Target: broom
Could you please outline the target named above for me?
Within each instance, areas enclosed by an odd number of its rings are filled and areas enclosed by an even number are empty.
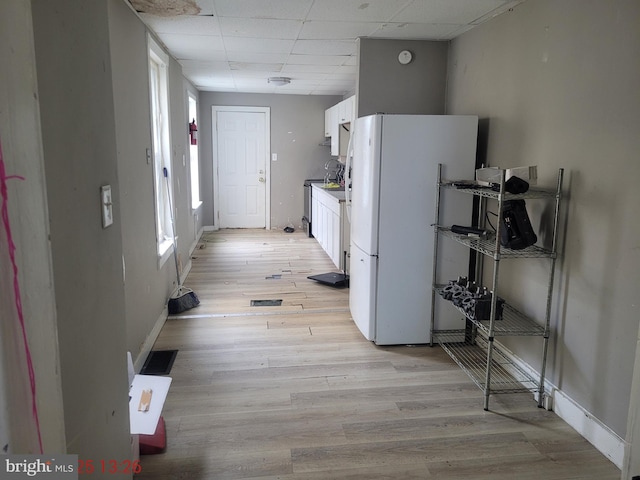
[[[178,314],[195,307],[199,305],[200,301],[194,291],[189,288],[182,286],[179,272],[177,252],[177,240],[175,232],[175,226],[173,210],[172,206],[170,188],[167,169],[163,167],[163,172],[166,182],[172,229],[174,243],[173,250],[177,279],[177,288],[170,297],[168,303],[168,314]]]

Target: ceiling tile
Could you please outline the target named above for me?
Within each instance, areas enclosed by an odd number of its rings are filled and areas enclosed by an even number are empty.
[[[319,86],[315,88],[312,92],[313,95],[344,95],[345,93],[344,89],[328,86]]]
[[[256,38],[296,39],[304,22],[297,20],[256,19],[252,18],[219,17],[220,29],[223,35]]]
[[[287,53],[261,53],[249,52],[236,51],[228,53],[228,60],[235,62],[258,63],[277,63],[284,64],[291,56]]]
[[[461,28],[461,25],[449,24],[431,24],[409,23],[385,23],[382,27],[371,35],[372,38],[403,39],[426,40],[440,40],[453,38],[455,32]]]
[[[229,66],[231,70],[248,71],[268,71],[272,73],[278,73],[281,71],[283,64],[279,63],[266,64],[264,63],[242,62],[229,62]]]
[[[287,65],[333,65],[337,66],[342,65],[353,57],[349,55],[306,55],[290,54],[287,59]]]
[[[360,36],[367,36],[371,34],[381,27],[382,23],[370,22],[338,22],[316,21],[306,21],[303,25],[298,38],[303,39],[354,39]]]
[[[199,16],[162,17],[140,14],[141,18],[157,35],[183,67],[183,73],[198,89],[214,91],[343,95],[355,91],[357,74],[357,37],[423,40],[449,40],[526,0],[195,0],[201,9]],[[266,83],[268,76],[289,76],[293,79],[290,85],[278,88]]]
[[[292,19],[303,20],[307,13],[313,0],[245,0],[241,1],[235,0],[214,0],[215,10],[219,16],[227,16],[257,18],[269,18]]]
[[[298,54],[325,55],[353,55],[357,53],[356,45],[355,41],[327,40],[297,40],[291,53]]]
[[[208,62],[196,60],[180,60],[180,64],[185,68],[193,70],[212,71],[216,72],[224,70],[229,70],[228,61],[218,61]]]
[[[309,12],[307,19],[312,20],[353,21],[384,22],[392,19],[393,15],[410,3],[410,0],[370,0],[366,1],[360,0],[316,0]]]
[[[276,66],[264,65],[255,65],[253,70],[248,69],[236,70],[232,71],[234,78],[242,78],[263,79],[266,81],[267,78],[271,76],[283,76],[279,70],[273,70],[270,68],[276,68]]]
[[[348,65],[357,66],[358,64],[358,59],[357,55],[351,55],[353,56],[349,56],[343,65],[347,66]]]
[[[342,65],[344,66],[339,66],[334,72],[335,75],[341,75],[339,74],[348,75],[353,75],[357,74],[358,69],[356,65]]]
[[[315,74],[327,74],[332,73],[339,67],[332,65],[292,65],[288,64],[283,67],[282,73],[287,73],[302,73],[300,72]]]
[[[236,51],[243,52],[270,53],[287,53],[291,52],[295,42],[294,40],[272,39],[261,39],[241,37],[224,37],[224,43],[227,51],[232,52]]]
[[[143,21],[153,29],[156,33],[161,34],[167,33],[172,34],[184,34],[219,35],[221,34],[217,18],[205,16],[188,16],[162,17],[146,14],[140,14]]]
[[[216,13],[215,12],[213,4],[213,0],[196,0],[196,4],[200,7],[201,10],[199,15],[213,15]]]
[[[171,34],[164,34],[161,38],[174,56],[179,60],[183,59],[198,60],[207,60],[212,61],[219,60],[224,58],[224,48],[221,37],[211,36],[199,36]]]
[[[430,23],[441,24],[445,23],[462,25],[470,23],[488,12],[493,10],[508,2],[508,0],[415,0],[404,9],[391,19],[395,22],[407,22]]]

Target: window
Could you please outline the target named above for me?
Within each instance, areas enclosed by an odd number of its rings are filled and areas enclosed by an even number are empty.
[[[149,36],[149,58],[150,92],[152,136],[152,148],[156,226],[157,252],[163,263],[170,254],[170,249],[173,244],[171,214],[168,188],[170,183],[165,180],[164,169],[167,168],[168,178],[171,178],[171,155],[169,127],[168,88],[168,57],[153,39]]]
[[[198,145],[195,145],[190,142],[189,150],[190,164],[191,201],[193,211],[201,205],[199,179],[199,168]],[[194,95],[190,91],[188,94],[188,117],[190,122],[195,122],[197,127],[199,124],[197,113],[197,101]],[[199,145],[200,140],[199,131],[196,135],[196,138]]]

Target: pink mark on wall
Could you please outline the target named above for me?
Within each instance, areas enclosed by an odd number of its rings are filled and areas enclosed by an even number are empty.
[[[13,272],[13,286],[15,306],[18,316],[19,324],[23,342],[30,384],[32,407],[32,413],[37,431],[40,453],[43,453],[43,449],[40,425],[36,400],[36,390],[35,375],[31,353],[29,348],[22,305],[18,271],[16,259],[16,246],[14,242],[8,212],[8,197],[7,180],[25,180],[24,177],[17,175],[7,175],[4,162],[1,143],[0,144],[0,197],[2,201],[1,214],[3,227],[6,232],[9,256]]]

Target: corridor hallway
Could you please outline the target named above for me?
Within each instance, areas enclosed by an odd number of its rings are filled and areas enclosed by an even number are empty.
[[[483,394],[439,347],[378,347],[364,339],[353,323],[348,310],[348,289],[334,289],[306,279],[308,275],[337,271],[317,242],[301,233],[257,230],[224,230],[205,234],[192,256],[193,265],[186,282],[200,297],[201,305],[166,321],[153,350],[179,349],[171,374],[173,380],[163,412],[167,429],[167,452],[159,455],[141,456],[142,472],[136,478],[154,480],[183,479],[241,479],[284,480],[379,479],[570,480],[619,480],[621,471],[552,412],[539,409],[529,394],[492,396],[490,413],[483,411]],[[251,307],[251,300],[282,299],[282,306]]]

